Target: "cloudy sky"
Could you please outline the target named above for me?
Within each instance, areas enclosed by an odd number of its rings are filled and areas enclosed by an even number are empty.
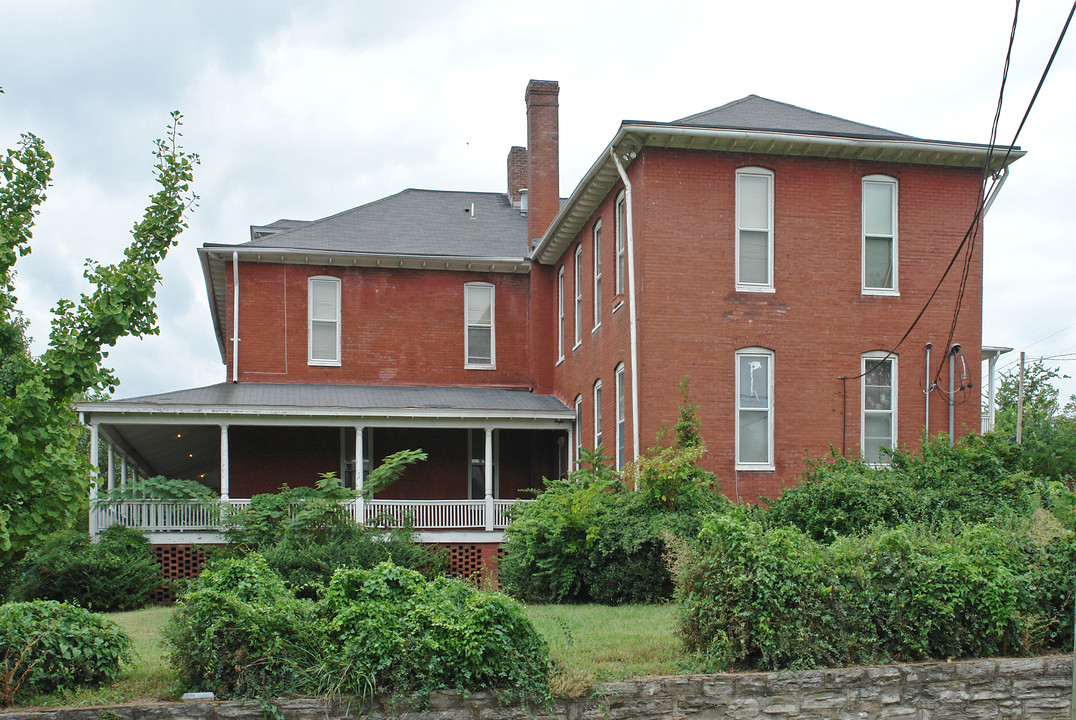
[[[162,267],[159,337],[123,340],[111,355],[125,397],[224,381],[196,251],[204,242],[235,243],[248,239],[249,226],[285,218],[316,219],[411,187],[504,192],[507,148],[525,143],[524,89],[529,78],[560,81],[561,192],[567,196],[624,119],[668,121],[754,94],[924,138],[976,142],[988,141],[1014,5],[997,0],[905,0],[899,3],[839,2],[597,2],[554,0],[524,4],[501,0],[320,1],[0,0],[0,147],[11,147],[26,130],[42,136],[56,161],[54,183],[36,229],[32,255],[17,264],[19,303],[31,320],[36,353],[47,339],[50,309],[59,298],[78,296],[84,259],[117,260],[151,190],[152,140],[163,135],[172,108],[185,113],[185,146],[202,157],[195,184],[201,199],[182,238]],[[1076,376],[1076,121],[1076,27],[1063,45],[1018,142],[1029,154],[1016,164],[986,223],[984,343],[1017,348],[1000,363],[1006,365],[1022,348]],[[1023,3],[998,139],[1011,140],[1068,14],[1067,1]],[[1069,380],[1062,393],[1076,393],[1076,380]]]

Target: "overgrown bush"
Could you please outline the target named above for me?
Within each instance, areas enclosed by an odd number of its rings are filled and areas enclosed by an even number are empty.
[[[245,557],[218,562],[193,581],[179,603],[164,632],[171,646],[171,659],[180,683],[186,690],[211,691],[222,697],[260,697],[298,693],[311,687],[312,678],[323,658],[325,638],[324,625],[312,601],[296,598],[257,552]]]
[[[0,705],[10,705],[16,698],[63,689],[91,686],[114,680],[118,676],[122,664],[132,659],[131,641],[124,631],[113,622],[82,608],[54,601],[12,602],[0,607]]]
[[[439,687],[466,690],[494,689],[504,698],[544,697],[550,668],[546,646],[530,622],[520,604],[500,593],[480,591],[460,581],[443,577],[427,580],[421,574],[384,562],[371,569],[342,568],[334,575],[327,593],[327,610],[331,617],[330,644],[334,647],[332,675],[339,678],[341,692],[360,696],[373,689],[394,694],[424,694]]]
[[[1047,533],[1029,522],[994,525],[954,526],[945,534],[908,526],[879,530],[869,535],[844,537],[830,546],[822,545],[792,526],[769,527],[738,512],[707,518],[697,543],[680,557],[677,572],[677,595],[682,604],[681,627],[685,643],[713,669],[747,668],[772,670],[815,666],[985,656],[1001,653],[1027,654],[1065,647],[1072,637],[1074,536],[1055,522]]]
[[[160,568],[144,536],[136,530],[116,525],[105,529],[97,543],[92,543],[86,531],[67,530],[53,535],[42,545],[29,551],[20,564],[12,595],[21,600],[46,599],[74,603],[94,611],[107,612],[136,609],[144,605],[152,592],[162,581]]]
[[[1060,483],[1045,481],[1005,467],[1006,448],[998,444],[998,439],[967,435],[951,447],[945,435],[922,440],[919,452],[895,451],[889,468],[875,468],[855,459],[846,459],[836,454],[828,460],[809,461],[798,487],[786,489],[770,506],[767,516],[774,525],[794,525],[816,540],[828,542],[842,536],[861,533],[879,526],[892,527],[907,523],[941,527],[955,523],[982,523],[996,517],[1029,517],[1037,506],[1061,508],[1071,501],[1065,497],[1068,492]]]
[[[263,697],[294,694],[338,694],[365,697],[375,690],[392,695],[423,693],[439,688],[470,690],[493,688],[508,696],[544,695],[549,668],[545,645],[529,622],[521,606],[499,593],[483,592],[457,581],[441,577],[429,582],[419,573],[385,562],[371,569],[343,568],[335,573],[324,595],[316,601],[296,598],[256,552],[244,558],[223,561],[196,580],[179,604],[166,632],[172,647],[172,661],[183,689],[212,691],[223,697]]]

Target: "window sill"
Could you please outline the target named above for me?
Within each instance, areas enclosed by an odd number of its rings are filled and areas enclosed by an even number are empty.
[[[614,314],[623,307],[624,303],[623,299],[621,301],[615,304],[612,310]]]
[[[582,343],[582,341],[580,338],[575,344],[572,349],[573,352],[577,350],[581,347]]]
[[[555,367],[557,367],[561,366],[564,362],[566,357],[562,356],[557,360],[556,364],[555,362]]]
[[[496,368],[495,364],[487,365],[469,364],[465,364],[464,368],[467,370],[495,370]]]
[[[592,334],[596,332],[600,329],[601,325],[600,323],[596,325],[591,329]]]
[[[776,293],[774,286],[759,286],[735,285],[735,292],[765,293]]]
[[[308,366],[315,367],[340,367],[342,362],[338,361],[328,361],[308,360]]]
[[[775,472],[775,465],[743,465],[737,464],[734,469],[738,472]]]
[[[862,289],[862,295],[867,296],[900,297],[899,290],[865,288]]]

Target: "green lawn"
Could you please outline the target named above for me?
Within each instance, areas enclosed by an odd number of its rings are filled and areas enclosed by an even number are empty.
[[[548,644],[555,669],[550,688],[558,696],[578,696],[594,682],[660,674],[674,674],[685,670],[687,661],[675,632],[675,608],[670,605],[641,605],[614,607],[595,605],[534,605],[527,608],[528,614]],[[100,689],[58,693],[26,700],[22,706],[69,706],[108,704],[144,700],[157,700],[175,697],[174,679],[162,641],[162,629],[173,611],[170,607],[154,607],[141,610],[106,615],[127,630],[134,642],[137,658],[116,683]]]

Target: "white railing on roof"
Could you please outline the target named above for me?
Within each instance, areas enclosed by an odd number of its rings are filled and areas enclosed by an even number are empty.
[[[201,532],[221,532],[225,515],[250,505],[250,499],[231,499],[226,501],[176,500],[146,499],[148,500],[95,501],[90,508],[99,533],[113,525],[132,527],[147,533]],[[356,522],[401,526],[409,520],[414,530],[481,530],[485,528],[486,508],[484,500],[409,500],[375,499],[366,501],[352,500],[344,502],[350,515]],[[493,507],[493,529],[502,530],[508,526],[508,510],[515,504],[527,500],[495,499]]]

